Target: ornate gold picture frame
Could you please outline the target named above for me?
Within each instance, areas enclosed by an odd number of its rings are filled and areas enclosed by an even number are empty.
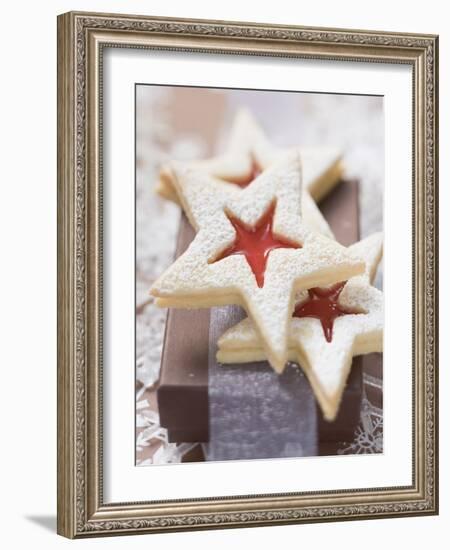
[[[213,528],[220,528],[438,514],[438,376],[438,257],[438,162],[438,37],[430,35],[297,27],[246,23],[70,12],[58,17],[58,533],[70,538]],[[412,67],[413,88],[412,117],[413,135],[411,200],[412,204],[413,293],[412,392],[412,485],[238,496],[152,500],[151,486],[146,502],[104,502],[103,447],[103,214],[102,97],[104,48],[138,48],[150,52],[158,50],[226,55],[233,54],[281,58],[402,64]]]

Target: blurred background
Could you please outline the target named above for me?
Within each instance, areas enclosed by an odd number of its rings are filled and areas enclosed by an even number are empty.
[[[193,445],[168,443],[166,430],[159,425],[154,387],[158,379],[167,311],[153,307],[148,291],[155,278],[172,262],[180,216],[179,207],[157,196],[154,191],[160,167],[168,161],[206,158],[223,150],[236,111],[243,106],[249,108],[274,144],[281,147],[294,145],[315,147],[326,146],[338,147],[342,150],[345,169],[344,179],[358,179],[359,189],[361,238],[383,229],[384,138],[383,97],[374,96],[339,95],[293,92],[279,92],[140,85],[136,87],[136,465],[179,462],[195,450]],[[382,448],[382,410],[371,406],[362,416],[362,425],[353,442],[341,452],[380,452]],[[382,268],[380,264],[375,285],[382,288]],[[381,391],[381,380],[372,379],[371,383]]]

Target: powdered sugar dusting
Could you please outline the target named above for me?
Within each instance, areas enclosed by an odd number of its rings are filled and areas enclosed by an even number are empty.
[[[153,285],[151,294],[162,299],[162,304],[183,307],[195,307],[199,298],[203,307],[223,304],[217,297],[221,294],[231,297],[229,303],[243,305],[254,320],[262,337],[267,355],[275,369],[282,370],[286,361],[287,325],[293,306],[293,291],[338,282],[360,273],[364,267],[364,263],[346,249],[330,239],[308,230],[302,222],[301,207],[301,169],[298,151],[290,151],[278,162],[260,175],[252,184],[237,195],[226,186],[222,188],[212,187],[209,176],[186,165],[174,165],[176,187],[188,217],[198,232],[195,239],[188,249]],[[259,288],[247,262],[242,256],[231,256],[219,262],[209,263],[233,242],[235,232],[225,212],[229,212],[249,226],[254,226],[275,199],[276,203],[273,226],[274,233],[290,241],[302,245],[300,249],[278,249],[271,252],[267,263],[264,288]]]
[[[349,248],[357,251],[366,262],[366,272],[362,275],[351,278],[345,285],[339,297],[339,302],[342,306],[362,312],[358,314],[351,314],[338,317],[334,322],[332,342],[326,341],[321,324],[316,318],[292,318],[289,324],[288,343],[289,351],[288,356],[290,360],[300,363],[308,376],[325,415],[329,418],[333,418],[337,410],[351,364],[352,356],[382,351],[383,315],[383,294],[370,284],[370,280],[380,259],[382,242],[382,234],[375,234]],[[248,361],[260,359],[263,345],[256,329],[249,319],[245,319],[222,335],[218,342],[221,362],[227,362],[227,351],[231,362],[236,362],[237,358],[236,351],[242,350],[241,359]],[[296,297],[303,301],[305,294]]]

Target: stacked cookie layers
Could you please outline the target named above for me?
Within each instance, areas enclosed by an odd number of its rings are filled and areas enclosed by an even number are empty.
[[[228,330],[219,338],[217,358],[221,363],[242,363],[267,359],[276,372],[282,373],[288,360],[300,365],[308,378],[325,417],[329,420],[335,419],[353,356],[382,350],[383,301],[381,292],[370,284],[381,256],[382,234],[376,234],[348,248],[337,243],[315,203],[339,181],[342,171],[340,154],[334,149],[298,149],[281,150],[272,146],[258,125],[247,111],[240,111],[236,116],[227,152],[210,160],[187,163],[172,163],[162,169],[158,190],[161,195],[180,204],[196,234],[190,246],[153,285],[151,291],[157,307],[200,308],[232,304],[241,305],[249,317]]]

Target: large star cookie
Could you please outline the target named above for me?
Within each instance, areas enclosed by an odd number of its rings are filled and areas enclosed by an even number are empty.
[[[382,253],[382,233],[377,233],[351,246],[348,249],[366,261],[366,269],[364,274],[350,279],[346,282],[324,288],[315,288],[301,294],[295,307],[289,330],[289,360],[300,364],[309,380],[325,417],[332,421],[336,416],[345,385],[351,366],[353,356],[382,351],[383,345],[383,293],[371,285]],[[221,363],[236,363],[260,361],[266,359],[263,343],[251,320],[247,318],[225,332],[219,340],[217,358]]]
[[[190,162],[190,166],[205,171],[211,176],[212,184],[216,181],[227,182],[237,191],[246,187],[254,180],[256,176],[277,161],[286,151],[277,148],[270,142],[260,126],[248,110],[240,109],[234,119],[226,151],[220,155],[209,159]],[[342,155],[338,149],[329,147],[327,148],[301,148],[300,152],[303,174],[303,215],[305,223],[313,229],[328,236],[332,236],[330,228],[321,215],[314,200],[319,200],[334,187],[341,178],[343,169],[341,159]],[[162,167],[156,190],[161,196],[179,203],[174,180],[174,175],[169,165]]]
[[[256,177],[253,183],[238,194],[226,183],[211,185],[211,177],[202,171],[184,165],[174,166],[175,183],[184,211],[198,233],[187,250],[152,286],[151,294],[156,297],[156,304],[162,307],[196,308],[230,304],[242,305],[255,323],[268,358],[275,370],[281,371],[287,359],[287,337],[289,322],[294,306],[295,291],[344,281],[364,271],[364,262],[353,253],[334,241],[310,230],[302,223],[301,208],[301,167],[298,153],[292,150],[281,160]]]

